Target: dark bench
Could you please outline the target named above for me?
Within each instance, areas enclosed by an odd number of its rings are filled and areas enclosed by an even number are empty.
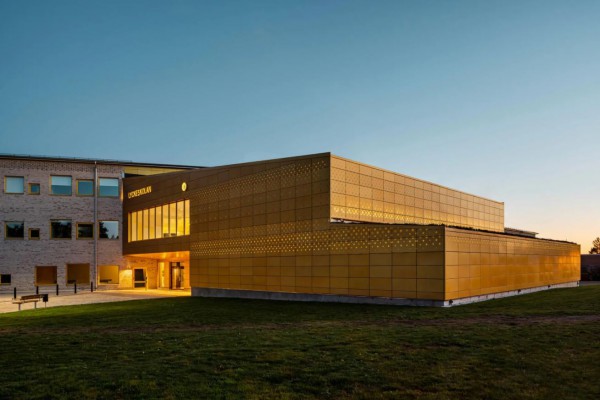
[[[26,303],[33,302],[34,304],[34,308],[37,308],[37,302],[40,301],[44,301],[45,304],[48,300],[48,295],[46,294],[35,294],[31,295],[26,295],[22,296],[17,299],[13,299],[12,302],[14,304],[18,304],[19,308],[19,312],[21,309],[21,304]]]

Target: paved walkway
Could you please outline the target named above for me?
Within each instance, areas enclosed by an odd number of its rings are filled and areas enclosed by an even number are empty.
[[[54,294],[50,293],[48,302],[45,307],[51,307],[99,303],[115,302],[137,300],[186,296],[190,296],[190,290],[164,290],[156,289],[154,290],[107,290],[97,291],[93,293],[87,292],[81,292],[77,294],[62,294],[58,296]],[[12,303],[12,295],[2,294],[0,297],[0,313],[18,312],[18,305]],[[21,305],[21,310],[25,310],[34,309],[34,303],[25,303]],[[38,308],[44,308],[44,303],[40,301],[36,304]]]

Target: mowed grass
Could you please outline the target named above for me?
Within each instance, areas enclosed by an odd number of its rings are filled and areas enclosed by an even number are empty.
[[[600,399],[600,285],[572,289],[561,289],[447,309],[195,298],[176,298],[43,309],[0,315],[0,399],[95,399],[165,398],[170,399],[222,398],[277,399],[333,398],[392,399]]]

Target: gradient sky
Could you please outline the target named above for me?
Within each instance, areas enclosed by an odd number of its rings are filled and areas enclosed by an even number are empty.
[[[283,1],[150,1],[22,1],[0,0],[0,153],[102,158],[209,166],[327,151],[506,203],[506,225],[540,232],[540,236],[579,242],[586,253],[600,232],[600,1],[486,1]]]

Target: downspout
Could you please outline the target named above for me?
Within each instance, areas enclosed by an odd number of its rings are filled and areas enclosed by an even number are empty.
[[[94,264],[92,276],[93,276],[93,283],[94,287],[97,287],[98,280],[97,277],[98,252],[98,241],[99,231],[97,215],[98,183],[97,163],[98,162],[94,161],[94,217],[93,215],[94,229],[96,234],[94,236]]]

